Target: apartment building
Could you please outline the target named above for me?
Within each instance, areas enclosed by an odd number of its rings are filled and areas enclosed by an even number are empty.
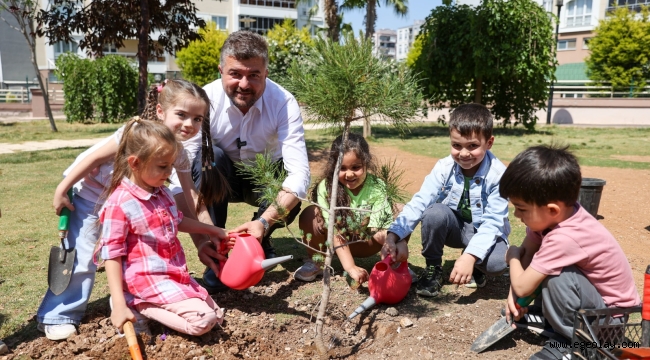
[[[220,30],[232,32],[242,29],[247,29],[263,34],[287,18],[295,20],[299,28],[308,26],[313,33],[324,26],[323,0],[309,0],[298,3],[294,0],[194,0],[197,10],[197,15],[207,21],[213,21]],[[38,38],[37,45],[38,63],[42,76],[52,82],[57,82],[52,70],[55,68],[55,60],[62,54],[69,51],[75,52],[84,58],[85,54],[78,46],[78,41],[83,37],[80,33],[72,42],[49,44],[45,38]],[[161,56],[149,58],[148,71],[158,80],[179,76],[180,71],[173,55],[166,53]],[[118,48],[109,45],[104,48],[105,53],[120,55],[137,61],[137,39],[124,41],[124,47]],[[314,5],[318,5],[318,12],[309,19],[309,11]],[[47,7],[49,0],[40,0],[42,8]],[[153,33],[152,37],[155,42],[159,34]]]
[[[374,46],[373,52],[375,56],[382,58],[395,60],[396,58],[397,33],[395,30],[385,29],[380,29],[373,34],[372,39]]]
[[[405,27],[400,28],[397,30],[396,53],[396,60],[401,61],[405,60],[420,30],[420,27],[424,24],[424,20],[416,20],[413,24]]]

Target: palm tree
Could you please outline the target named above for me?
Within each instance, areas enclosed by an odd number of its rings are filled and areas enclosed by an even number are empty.
[[[365,34],[366,38],[370,38],[374,34],[377,17],[376,8],[383,2],[384,6],[391,6],[397,16],[406,16],[408,9],[408,0],[345,0],[341,6],[341,10],[347,10],[365,7],[366,13],[364,22],[365,24]],[[329,2],[333,0],[325,0]]]

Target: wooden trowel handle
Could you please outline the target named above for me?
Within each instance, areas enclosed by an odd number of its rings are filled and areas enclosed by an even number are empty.
[[[68,225],[69,221],[70,211],[67,207],[63,207],[63,208],[60,213],[60,216],[58,229],[60,232],[63,231],[68,231]],[[73,195],[72,188],[68,190],[67,194],[71,202]]]
[[[126,338],[129,349],[130,355],[133,360],[143,360],[141,352],[136,335],[132,321],[127,321],[123,326],[124,333]]]

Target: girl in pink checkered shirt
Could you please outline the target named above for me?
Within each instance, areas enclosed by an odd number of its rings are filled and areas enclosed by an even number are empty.
[[[206,234],[223,238],[224,230],[184,216],[177,208],[171,192],[165,185],[171,173],[176,158],[182,148],[169,128],[162,124],[154,122],[132,120],[126,127],[116,155],[111,183],[107,190],[110,195],[99,214],[102,225],[99,252],[104,260],[110,289],[112,307],[111,320],[119,329],[127,321],[136,321],[141,329],[145,332],[146,319],[153,319],[174,330],[191,335],[203,335],[223,320],[223,312],[201,286],[189,274],[183,249],[177,235],[178,231]]]
[[[47,290],[37,313],[38,328],[51,340],[63,340],[75,334],[84,315],[93,287],[97,267],[93,260],[93,253],[100,234],[98,211],[106,199],[104,191],[110,184],[113,168],[114,158],[124,131],[124,125],[113,134],[82,153],[64,173],[64,178],[55,191],[53,205],[58,215],[64,206],[71,210],[66,247],[76,249],[76,257],[69,285],[61,294],[55,295],[51,290]],[[227,193],[227,184],[215,168],[210,166],[214,159],[209,131],[198,132],[203,128],[210,129],[210,99],[201,87],[186,80],[166,80],[163,84],[151,86],[147,95],[147,103],[140,120],[162,123],[174,132],[177,141],[185,141],[196,136],[202,139],[201,161],[205,164],[199,193],[194,187],[191,174],[191,164],[185,150],[178,155],[174,165],[175,171],[168,186],[174,195],[178,207],[187,217],[194,217],[194,207],[220,200]],[[201,234],[191,234],[200,260],[206,265],[216,268],[212,258],[220,258],[209,238]],[[71,187],[74,194],[71,202],[65,194]]]

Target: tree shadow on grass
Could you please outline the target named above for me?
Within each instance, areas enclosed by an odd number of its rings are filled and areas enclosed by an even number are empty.
[[[387,126],[373,126],[372,131],[372,137],[376,139],[391,139],[400,138],[404,140],[415,139],[419,139],[431,137],[449,137],[449,130],[448,126],[436,125],[411,125],[406,133],[400,134],[398,130],[393,127]],[[554,133],[549,130],[535,130],[531,131],[521,127],[493,127],[493,136],[519,136],[535,134],[542,135],[551,135]]]

